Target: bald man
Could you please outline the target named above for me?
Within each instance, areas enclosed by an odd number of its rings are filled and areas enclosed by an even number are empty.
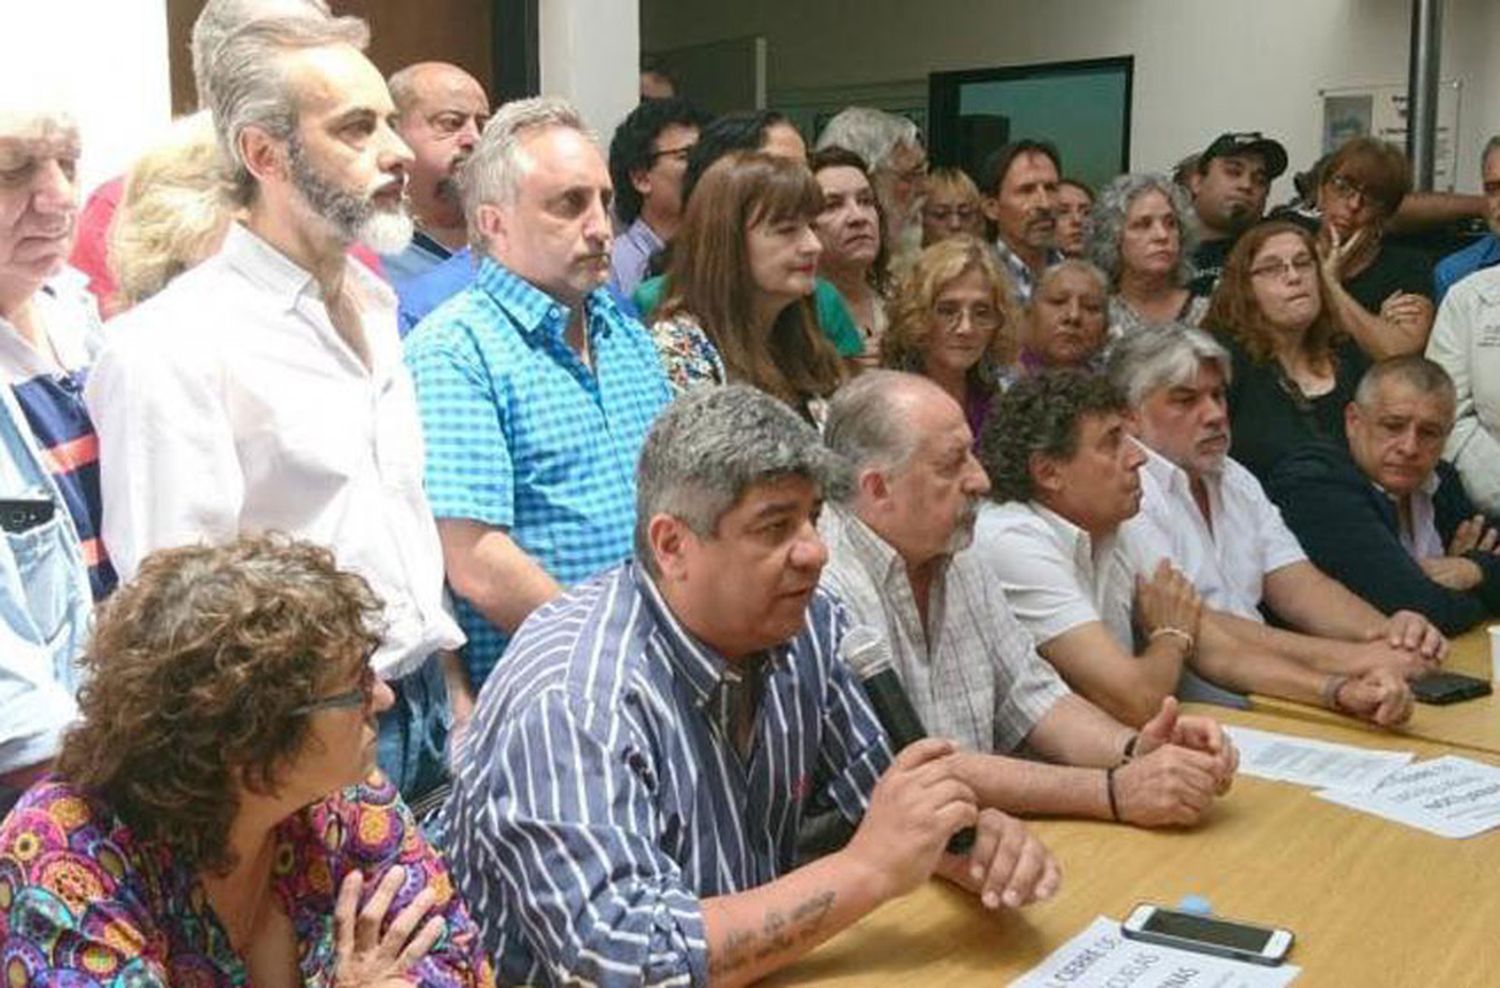
[[[407,182],[410,209],[417,227],[411,244],[401,253],[384,257],[385,268],[399,294],[409,281],[437,267],[468,244],[465,224],[455,174],[474,147],[489,115],[488,97],[479,82],[458,66],[442,62],[421,62],[402,68],[387,81],[398,115],[396,131],[416,155]]]

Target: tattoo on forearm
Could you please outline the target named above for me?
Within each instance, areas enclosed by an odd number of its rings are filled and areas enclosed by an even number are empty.
[[[816,938],[836,898],[834,891],[828,890],[814,894],[786,913],[781,910],[767,910],[760,931],[741,930],[730,931],[710,962],[710,974],[722,975],[734,972],[755,961],[763,960]]]

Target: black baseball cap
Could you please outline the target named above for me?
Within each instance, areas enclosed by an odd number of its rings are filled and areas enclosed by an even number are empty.
[[[1197,166],[1200,173],[1206,172],[1209,162],[1214,158],[1251,153],[1260,155],[1266,163],[1268,179],[1274,180],[1285,172],[1288,164],[1287,152],[1280,143],[1264,136],[1260,131],[1248,132],[1230,132],[1219,135],[1204,151],[1199,157]]]

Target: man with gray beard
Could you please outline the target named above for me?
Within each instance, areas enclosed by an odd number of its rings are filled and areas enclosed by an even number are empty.
[[[973,452],[973,440],[959,404],[926,378],[890,371],[870,371],[841,389],[832,400],[825,429],[825,443],[847,460],[855,475],[847,500],[826,506],[819,527],[830,552],[821,585],[841,599],[856,626],[864,626],[883,639],[915,710],[932,736],[953,740],[959,746],[959,776],[977,794],[978,804],[1012,813],[1094,817],[1149,827],[1195,824],[1232,782],[1237,753],[1215,720],[1178,713],[1175,698],[1163,701],[1158,714],[1135,732],[1066,687],[1011,611],[1000,585],[968,549],[988,480]],[[1047,761],[1010,757],[1025,747]]]
[[[229,540],[244,532],[276,529],[325,545],[369,582],[386,604],[383,642],[368,659],[397,695],[396,705],[380,716],[380,763],[410,802],[439,789],[446,775],[443,751],[450,721],[467,717],[468,696],[453,649],[464,641],[444,601],[441,550],[422,482],[424,453],[411,381],[402,362],[391,289],[346,256],[356,240],[382,252],[398,251],[412,235],[402,196],[411,153],[389,125],[395,111],[382,77],[362,53],[369,32],[359,19],[286,17],[254,21],[221,41],[209,65],[213,117],[243,219],[231,226],[221,251],[116,321],[84,394],[99,431],[105,544],[127,580],[150,551],[187,542]]]

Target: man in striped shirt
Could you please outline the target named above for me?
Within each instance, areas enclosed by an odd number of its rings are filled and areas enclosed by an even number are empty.
[[[864,696],[838,653],[845,623],[840,606],[815,588],[827,555],[814,525],[824,491],[836,480],[837,464],[809,427],[781,402],[751,388],[734,386],[689,394],[667,409],[648,435],[637,472],[636,559],[582,584],[528,617],[490,679],[458,758],[456,787],[446,810],[452,869],[506,984],[743,984],[783,966],[879,905],[938,873],[976,889],[990,908],[1049,897],[1059,880],[1051,857],[1016,821],[996,811],[978,811],[949,742],[916,742],[894,758]],[[823,800],[859,826],[846,848],[796,869],[797,831],[811,804]],[[972,824],[979,832],[969,859],[942,854],[949,835]]]
[[[828,509],[819,525],[832,553],[822,584],[838,595],[856,621],[884,636],[913,705],[931,734],[955,740],[964,749],[962,774],[983,804],[1021,812],[1114,819],[1143,826],[1188,825],[1198,822],[1232,780],[1237,757],[1219,725],[1210,718],[1178,714],[1175,699],[1164,700],[1160,712],[1137,733],[1069,690],[1005,603],[1003,588],[968,549],[979,504],[990,485],[976,457],[962,407],[927,378],[893,371],[869,371],[840,390],[831,403],[825,430],[826,443],[856,470],[849,499]],[[1024,745],[1046,762],[1007,757]]]

